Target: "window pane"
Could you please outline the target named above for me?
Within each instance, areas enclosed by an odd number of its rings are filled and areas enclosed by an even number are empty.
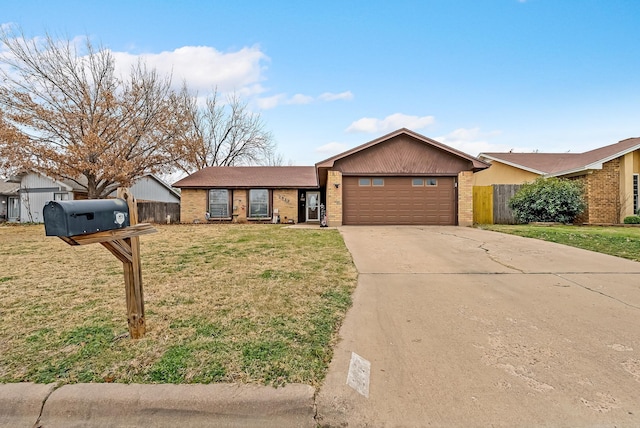
[[[412,186],[423,186],[424,184],[424,179],[420,178],[413,178],[412,181]]]
[[[372,181],[373,186],[384,186],[384,179],[380,178],[374,178]]]
[[[268,190],[264,189],[252,189],[249,193],[249,217],[255,218],[258,217],[268,217],[269,213],[268,200]]]
[[[640,175],[638,174],[634,174],[633,177],[633,187],[634,209],[634,213],[638,214],[639,213],[640,205],[640,195],[639,191],[640,183],[639,184],[640,179]]]
[[[228,190],[224,189],[211,189],[209,192],[209,214],[210,218],[225,218],[229,217],[229,205]]]
[[[370,186],[371,184],[371,180],[368,178],[360,178],[359,181],[359,186]]]
[[[437,186],[437,179],[433,178],[430,178],[426,179],[426,186]]]

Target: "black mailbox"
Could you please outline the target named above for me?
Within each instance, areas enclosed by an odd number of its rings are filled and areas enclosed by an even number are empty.
[[[67,237],[123,228],[130,225],[128,206],[124,199],[97,199],[95,200],[50,201],[43,207],[43,212],[46,236],[62,236]]]

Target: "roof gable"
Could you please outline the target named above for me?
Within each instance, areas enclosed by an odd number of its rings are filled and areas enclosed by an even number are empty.
[[[320,162],[316,164],[316,168],[335,168],[354,173],[361,172],[373,173],[377,171],[381,173],[416,173],[420,172],[431,173],[438,171],[442,173],[456,173],[460,171],[460,166],[464,165],[463,169],[481,170],[489,166],[486,162],[407,129],[403,128]]]
[[[6,181],[0,181],[0,195],[17,195],[19,190],[19,186],[17,183]]]
[[[318,185],[315,167],[311,166],[289,166],[285,167],[273,166],[252,166],[222,167],[212,166],[200,170],[177,182],[172,186],[180,188],[316,188]]]

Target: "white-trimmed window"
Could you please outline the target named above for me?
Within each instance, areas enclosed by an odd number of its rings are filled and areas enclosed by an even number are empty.
[[[215,219],[230,218],[229,209],[229,191],[226,189],[209,189],[209,218]]]
[[[69,193],[64,192],[66,193],[54,193],[54,201],[64,201],[69,200]]]
[[[633,198],[634,214],[638,214],[640,209],[639,190],[639,188],[640,174],[634,174],[633,177]]]
[[[266,189],[251,189],[249,192],[249,218],[265,218],[269,217],[269,191]]]
[[[424,179],[422,178],[413,178],[412,181],[412,186],[415,187],[419,187],[424,186]]]
[[[371,184],[371,179],[369,178],[360,178],[359,181],[359,186],[370,186]]]
[[[425,179],[425,186],[437,186],[438,183],[436,178],[429,178]]]
[[[382,178],[373,178],[372,181],[372,186],[379,187],[385,186],[384,185],[384,179]]]

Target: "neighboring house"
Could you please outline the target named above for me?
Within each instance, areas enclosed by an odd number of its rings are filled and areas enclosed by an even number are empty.
[[[76,183],[68,180],[58,180],[33,171],[24,171],[8,180],[18,186],[18,217],[12,217],[9,221],[32,222],[39,223],[44,221],[42,213],[44,205],[50,200],[70,200],[87,199],[87,191]],[[138,201],[180,202],[180,194],[169,185],[154,175],[149,174],[136,181],[131,187],[132,192]]]
[[[179,192],[154,174],[148,174],[135,181],[130,187],[131,192],[138,202],[146,201],[175,203],[180,203],[181,196]],[[115,198],[116,191],[109,195]]]
[[[0,222],[7,221],[16,221],[19,217],[19,186],[15,183],[0,181]]]
[[[490,168],[474,175],[474,186],[482,186],[500,184],[520,184],[532,181],[539,177],[560,177],[581,180],[585,185],[587,208],[578,221],[586,223],[619,223],[627,216],[639,210],[640,138],[629,138],[617,143],[582,153],[480,153],[479,158],[491,164]]]
[[[301,167],[207,167],[177,182],[174,186],[182,189],[181,221],[189,223],[217,220],[267,220],[278,214],[281,221],[306,222],[321,222],[319,202],[325,207],[328,226],[386,224],[472,225],[472,174],[490,166],[485,162],[407,129],[401,129],[311,166]]]

